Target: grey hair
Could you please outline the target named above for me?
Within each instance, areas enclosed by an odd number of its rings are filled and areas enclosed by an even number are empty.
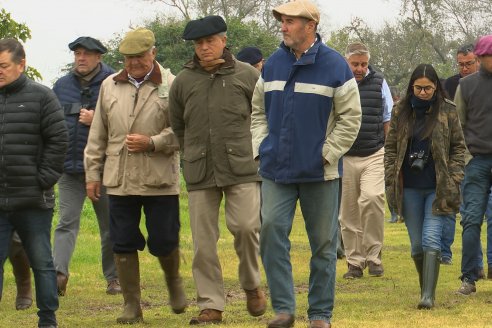
[[[345,51],[345,56],[347,59],[353,55],[367,55],[369,60],[370,58],[370,52],[367,46],[361,42],[355,42],[348,45]]]

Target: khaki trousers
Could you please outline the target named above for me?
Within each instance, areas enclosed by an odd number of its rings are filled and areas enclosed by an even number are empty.
[[[227,229],[234,235],[234,247],[239,260],[239,280],[242,288],[250,290],[257,288],[260,284],[259,259],[260,202],[260,183],[254,182],[219,188],[211,188],[189,192],[189,211],[194,250],[194,257],[192,265],[192,270],[197,292],[197,304],[200,310],[209,309],[224,311],[225,305],[225,296],[221,266],[217,252],[217,243],[219,239],[219,209],[223,196],[225,196],[225,217]],[[224,265],[230,263],[225,258]]]
[[[347,263],[364,269],[368,261],[377,264],[381,263],[380,255],[382,247],[384,234],[384,147],[375,153],[366,157],[344,156],[343,162],[342,194],[339,220],[341,225],[341,229]]]

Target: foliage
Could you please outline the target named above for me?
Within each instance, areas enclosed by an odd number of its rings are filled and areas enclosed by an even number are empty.
[[[179,20],[175,18],[168,18],[156,17],[155,19],[145,23],[145,26],[154,32],[156,39],[157,56],[156,60],[165,67],[170,68],[175,75],[182,69],[184,63],[191,59],[193,55],[193,43],[182,39],[182,33],[187,22],[184,20]],[[253,45],[258,46],[263,52],[265,57],[269,55],[277,48],[279,42],[278,38],[270,33],[255,22],[243,22],[233,19],[227,22],[228,26],[228,46],[235,55],[242,47]],[[113,39],[107,44],[108,50],[104,57],[104,62],[116,69],[123,68],[123,57],[118,51],[118,46],[122,37],[121,35]]]
[[[255,22],[264,29],[270,31],[270,33],[278,34],[277,23],[271,13],[271,9],[279,4],[285,2],[282,0],[143,0],[146,1],[159,2],[169,7],[176,9],[185,21],[186,21],[210,15],[221,15],[226,21]]]
[[[6,10],[2,8],[0,11],[0,38],[14,38],[25,42],[29,39],[31,39],[31,32],[29,28],[25,24],[16,22]],[[43,77],[41,75],[35,68],[27,66],[25,74],[30,78],[39,80]]]
[[[415,67],[421,63],[431,63],[443,79],[455,73],[455,59],[456,49],[462,44],[474,42],[478,36],[490,33],[490,27],[492,23],[492,12],[484,8],[492,8],[492,0],[467,1],[463,0],[401,0],[400,18],[393,23],[386,23],[378,30],[370,29],[364,21],[359,18],[354,18],[349,25],[331,33],[328,43],[342,53],[349,42],[358,41],[364,42],[371,51],[371,63],[383,72],[389,84],[402,87],[408,83],[409,76]]]

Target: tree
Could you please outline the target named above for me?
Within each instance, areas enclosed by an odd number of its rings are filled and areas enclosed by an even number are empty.
[[[337,31],[332,32],[328,43],[342,53],[349,42],[358,41],[364,42],[369,48],[371,52],[371,63],[382,71],[390,85],[405,86],[413,69],[420,63],[431,63],[443,79],[455,73],[455,60],[456,50],[461,44],[474,42],[479,35],[490,33],[490,27],[492,23],[492,12],[483,9],[492,7],[492,0],[480,0],[472,2],[465,0],[402,0],[401,5],[400,18],[393,23],[386,23],[378,30],[371,30],[362,19],[356,18],[348,25]]]
[[[24,24],[18,23],[12,18],[10,13],[6,12],[5,9],[1,9],[0,14],[0,38],[14,38],[25,42],[29,39],[31,39],[31,33],[29,28]],[[41,75],[34,67],[27,66],[26,71],[26,75],[33,79],[42,79]]]
[[[178,73],[186,62],[192,58],[194,52],[193,47],[193,43],[182,39],[182,35],[187,21],[174,18],[164,18],[156,17],[155,19],[147,22],[143,25],[154,32],[156,40],[157,55],[156,60],[162,65],[171,69],[174,74]],[[278,46],[279,40],[277,36],[273,35],[268,31],[255,22],[243,22],[233,19],[227,22],[228,28],[227,34],[228,38],[227,44],[232,53],[235,54],[243,47],[253,45],[259,47],[262,51],[265,57],[269,56]],[[109,65],[116,69],[122,68],[123,64],[123,57],[118,51],[118,46],[123,36],[119,35],[107,44],[108,50],[104,57],[104,61]]]
[[[186,21],[210,15],[221,15],[227,21],[236,21],[244,23],[249,22],[254,22],[260,27],[278,36],[277,23],[271,13],[271,8],[285,2],[284,0],[143,0],[146,1],[159,2],[167,6],[175,9],[182,17]]]

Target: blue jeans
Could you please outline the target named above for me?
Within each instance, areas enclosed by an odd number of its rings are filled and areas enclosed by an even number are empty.
[[[329,323],[333,313],[336,270],[336,257],[338,212],[339,179],[323,182],[304,183],[294,184],[279,184],[267,179],[263,179],[262,188],[262,200],[261,215],[263,220],[260,235],[260,252],[266,274],[271,296],[272,306],[276,314],[281,313],[295,314],[295,297],[290,256],[291,243],[289,239],[297,203],[299,199],[311,250],[309,287],[308,300],[308,320],[323,320]]]
[[[403,193],[403,208],[402,212],[409,235],[411,246],[411,256],[413,257],[426,251],[436,251],[440,252],[441,248],[441,237],[443,226],[445,216],[437,216],[432,213],[432,204],[435,198],[435,189],[426,189],[404,188]]]
[[[451,260],[452,258],[452,254],[451,247],[454,241],[455,234],[456,228],[456,215],[449,215],[443,217],[443,225],[441,241],[441,254],[442,258],[447,258]]]
[[[463,228],[462,237],[462,261],[461,265],[462,279],[471,282],[475,282],[478,278],[478,272],[479,268],[477,264],[480,260],[480,253],[481,249],[480,238],[481,227],[489,198],[488,192],[491,186],[492,155],[480,155],[472,158],[465,168],[465,175],[462,188],[463,202],[461,209],[461,224]]]
[[[36,303],[38,307],[39,326],[57,325],[55,313],[59,305],[57,291],[56,272],[53,263],[50,239],[53,209],[23,209],[25,210],[4,211],[0,211],[0,295],[3,284],[3,267],[8,254],[8,250],[13,230],[16,230],[22,241],[34,275],[36,296]]]
[[[491,267],[492,265],[492,190],[491,188],[491,193],[489,196],[487,207],[485,215],[487,222],[487,262],[489,267]]]

